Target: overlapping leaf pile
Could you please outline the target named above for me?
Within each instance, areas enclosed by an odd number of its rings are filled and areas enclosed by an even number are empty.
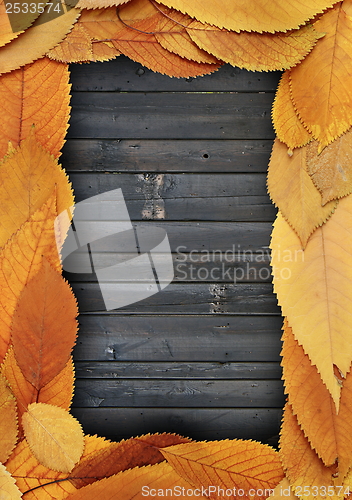
[[[311,0],[305,3],[298,0],[188,0],[78,0],[68,0],[57,9],[33,1],[31,12],[18,18],[7,16],[4,4],[0,4],[0,85],[2,117],[0,139],[0,255],[0,497],[6,499],[83,499],[142,498],[142,488],[173,498],[189,498],[188,489],[205,498],[220,498],[225,490],[228,498],[266,498],[275,486],[274,498],[320,498],[343,499],[352,487],[352,380],[351,376],[352,276],[351,258],[352,238],[352,181],[351,158],[352,126],[352,0]],[[69,74],[67,64],[109,60],[123,53],[154,71],[177,77],[193,77],[213,72],[225,62],[249,70],[284,70],[273,108],[273,120],[277,136],[272,153],[268,177],[268,190],[279,211],[272,235],[272,259],[275,290],[285,318],[283,341],[283,375],[288,396],[282,428],[279,454],[267,446],[248,441],[191,442],[186,438],[170,434],[140,436],[116,444],[97,436],[85,436],[79,424],[69,413],[73,391],[74,373],[71,355],[77,332],[75,300],[67,283],[63,279],[56,245],[64,242],[67,226],[53,227],[57,215],[74,204],[68,179],[58,163],[69,117]]]

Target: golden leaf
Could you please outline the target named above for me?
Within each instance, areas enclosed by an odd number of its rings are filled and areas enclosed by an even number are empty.
[[[196,488],[203,487],[207,488],[211,486],[223,489],[242,489],[244,494],[243,498],[249,498],[251,489],[257,490],[256,499],[267,498],[269,490],[275,488],[283,477],[283,473],[279,455],[273,448],[253,441],[237,440],[223,440],[208,442],[194,442],[172,446],[160,450],[167,460],[177,473]]]
[[[84,9],[102,9],[110,7],[117,6],[118,6],[126,3],[131,0],[79,0],[76,6],[77,8]],[[74,6],[74,2],[75,0],[71,1],[67,1],[68,4],[72,4],[72,6]]]
[[[68,66],[46,58],[43,58],[30,65],[24,67],[1,76],[0,81],[1,122],[0,127],[0,158],[8,152],[8,144],[10,140],[15,148],[19,146],[20,142],[29,136],[33,125],[35,125],[36,137],[41,145],[56,157],[60,156],[60,151],[64,143],[64,139],[68,127],[70,91]]]
[[[65,366],[47,385],[43,386],[39,393],[37,401],[39,403],[46,403],[60,407],[69,411],[71,405],[74,389],[74,379],[75,381],[74,366],[72,358],[71,356],[68,362]]]
[[[0,7],[0,48],[10,42],[20,34],[27,26],[22,27],[19,29],[14,28],[11,24],[8,16],[6,12],[6,2],[1,0]],[[32,20],[29,16],[29,26],[32,22]]]
[[[270,196],[272,200],[279,209],[284,217],[293,228],[299,237],[303,248],[305,248],[309,238],[316,228],[322,225],[333,213],[337,205],[337,201],[332,201],[323,207],[321,205],[321,197],[320,193],[313,183],[312,180],[306,170],[306,163],[307,147],[300,148],[294,150],[291,156],[288,154],[287,147],[276,138],[273,148],[268,171],[268,178],[267,183]]]
[[[17,442],[18,431],[17,420],[17,411],[16,402],[12,394],[7,381],[3,376],[0,376],[0,462],[5,463],[13,450]],[[0,487],[0,493],[1,491],[1,485]]]
[[[285,320],[283,339],[282,359],[283,373],[288,400],[306,437],[326,466],[331,466],[338,460],[339,479],[341,482],[352,465],[352,372],[347,374],[346,379],[342,381],[340,408],[338,415],[331,397],[326,387],[322,382],[315,366],[311,364],[309,358],[295,339],[291,329]]]
[[[312,448],[311,448],[307,439],[300,428],[296,417],[293,413],[289,404],[286,404],[284,414],[280,435],[280,455],[285,473],[296,495],[302,499],[312,500],[325,497],[319,493],[327,490],[328,487],[333,488],[333,493],[341,491],[341,494],[330,494],[328,498],[332,500],[338,500],[343,498],[342,490],[335,487],[342,484],[337,477],[337,485],[335,480],[336,472],[336,464],[330,467],[326,467]]]
[[[45,203],[56,187],[57,197],[57,209],[59,213],[71,207],[74,203],[71,186],[67,176],[52,156],[39,145],[32,129],[27,138],[23,141],[18,149],[11,152],[0,166],[0,247],[4,246],[8,239]]]
[[[314,138],[320,142],[319,153],[326,146],[349,129],[352,124],[352,99],[350,91],[352,84],[352,19],[342,10],[342,2],[338,2],[334,8],[323,15],[314,25],[315,29],[326,34],[316,45],[312,51],[302,63],[291,70],[290,75],[292,98],[297,112],[306,128],[313,134]]]
[[[164,461],[164,457],[158,449],[176,444],[189,442],[189,439],[173,434],[162,433],[164,434],[146,435],[111,444],[107,447],[96,452],[80,462],[70,473],[70,479],[76,488],[80,488],[99,479],[110,476],[130,468],[139,467],[150,464],[151,465]]]
[[[94,61],[99,62],[107,61],[113,59],[122,53],[116,49],[111,42],[100,42],[92,39],[92,50]]]
[[[1,291],[0,298],[0,362],[5,357],[10,337],[10,326],[19,296],[27,283],[38,271],[42,264],[42,259],[44,255],[56,269],[61,271],[61,265],[57,251],[54,233],[54,219],[57,215],[56,208],[56,197],[54,193],[49,199],[39,210],[34,213],[31,217],[7,243],[0,254],[0,287]]]
[[[296,339],[317,368],[333,399],[337,410],[339,405],[340,385],[334,374],[334,364],[338,368],[344,378],[350,369],[352,357],[350,346],[352,291],[350,284],[352,279],[352,268],[350,264],[350,249],[352,245],[352,196],[340,200],[337,210],[329,220],[312,234],[304,251],[302,251],[299,238],[280,213],[275,221],[271,241],[274,290],[277,295],[284,316],[286,316]]]
[[[157,493],[159,497],[167,496],[167,498],[172,500],[181,499],[185,500],[193,495],[193,490],[190,484],[178,475],[169,464],[164,462],[157,464],[139,468],[135,468],[124,471],[116,475],[101,480],[77,490],[74,494],[68,496],[66,500],[111,500],[116,498],[117,491],[119,500],[132,500],[142,498],[145,496],[155,497]],[[202,495],[201,490],[195,492],[196,498],[209,498]]]
[[[297,28],[316,15],[336,3],[334,0],[312,0],[303,3],[298,0],[289,1],[272,0],[270,3],[265,0],[233,0],[230,2],[225,2],[217,0],[194,0],[190,3],[185,0],[163,0],[163,4],[189,15],[204,23],[212,24],[220,28],[224,28],[234,31],[252,31],[273,33],[276,31],[285,31]]]
[[[289,76],[289,70],[284,72],[281,78],[275,97],[272,110],[272,119],[276,134],[279,140],[287,145],[292,150],[303,146],[312,140],[312,136],[303,126],[294,108],[290,93]]]
[[[229,64],[252,71],[270,71],[287,69],[299,63],[312,49],[322,35],[318,33],[310,26],[305,26],[299,29],[285,33],[274,34],[268,33],[229,32],[213,26],[195,21],[186,29],[193,41],[202,49],[210,53]]]
[[[32,403],[22,418],[22,423],[27,441],[32,452],[44,466],[60,472],[70,472],[81,457],[84,449],[84,437],[82,429],[78,421],[69,413],[64,409],[51,405],[43,403]]]
[[[276,487],[274,490],[274,493],[270,496],[270,500],[276,500],[289,499],[293,500],[298,498],[293,492],[293,490],[289,482],[285,476]]]
[[[54,471],[40,464],[29,448],[28,442],[24,439],[16,447],[6,464],[8,470],[16,480],[17,485],[21,492],[25,493],[24,498],[27,500],[61,500],[66,499],[67,495],[76,491],[73,485],[65,478],[69,475]]]
[[[307,149],[307,170],[317,188],[320,192],[322,197],[322,204],[324,205],[330,201],[350,194],[352,190],[352,169],[351,165],[352,157],[351,150],[352,130],[350,130],[328,146],[318,155],[318,143],[314,142],[309,145]]]
[[[4,465],[0,463],[0,496],[1,500],[20,500],[22,497],[20,490],[16,487],[16,482]]]
[[[78,9],[73,8],[58,17],[46,22],[40,18],[46,14],[41,14],[37,19],[33,25],[17,38],[2,48],[0,52],[0,74],[7,73],[32,62],[42,57],[51,49],[63,40],[80,14]]]
[[[37,273],[25,286],[19,297],[11,326],[12,340],[16,360],[26,379],[39,391],[61,372],[69,360],[77,335],[77,323],[76,318],[78,314],[77,305],[75,298],[68,283],[64,280],[59,272],[51,267],[44,257],[42,266]]]
[[[65,63],[69,63],[93,61],[92,41],[89,35],[81,24],[76,23],[71,31],[61,43],[49,51],[46,55],[51,59]]]
[[[185,59],[164,49],[158,42],[154,34],[149,34],[149,31],[153,31],[153,19],[149,17],[141,20],[141,15],[144,14],[144,10],[140,8],[139,0],[129,2],[127,6],[120,9],[119,15],[123,22],[117,17],[116,8],[92,11],[83,11],[80,21],[93,39],[105,41],[108,40],[123,54],[153,70],[170,76],[181,77],[190,77],[197,76],[213,72],[219,68],[219,64],[196,63],[198,62]],[[126,27],[126,25],[133,27]]]

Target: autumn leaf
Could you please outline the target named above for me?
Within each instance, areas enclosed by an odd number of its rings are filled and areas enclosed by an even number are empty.
[[[78,314],[77,304],[70,287],[57,270],[53,269],[44,257],[42,265],[35,276],[26,284],[18,300],[11,327],[12,341],[16,360],[24,376],[37,390],[41,389],[60,373],[69,360],[77,336],[77,323],[76,318]],[[22,335],[25,330],[26,336]]]
[[[1,500],[20,500],[22,497],[20,490],[16,487],[16,482],[4,465],[0,463],[0,496]]]
[[[71,31],[61,43],[49,51],[46,55],[51,59],[65,63],[72,63],[93,61],[92,40],[82,25],[76,24]]]
[[[316,45],[312,51],[301,64],[291,70],[290,77],[292,96],[295,108],[304,125],[320,143],[319,152],[326,146],[349,129],[352,124],[352,101],[350,90],[352,83],[352,18],[347,15],[342,7],[342,1],[335,5],[333,9],[325,13],[314,25],[315,30],[327,34]]]
[[[8,73],[34,61],[44,56],[49,50],[62,41],[70,30],[80,14],[80,10],[72,8],[58,17],[46,22],[42,22],[41,18],[44,14],[38,17],[34,24],[18,37],[10,43],[1,48],[0,53],[0,74]]]
[[[81,457],[84,449],[84,437],[82,429],[78,421],[64,409],[51,405],[43,403],[32,403],[22,417],[22,423],[27,441],[32,452],[44,466],[60,472],[70,472]]]
[[[6,379],[2,376],[0,376],[0,462],[5,463],[10,455],[16,444],[18,435],[17,414],[16,402],[9,387]],[[1,485],[0,487],[0,493],[1,491]]]
[[[7,241],[47,200],[55,188],[57,193],[57,209],[60,213],[74,204],[72,189],[67,176],[53,157],[38,144],[33,128],[27,138],[23,141],[18,149],[11,152],[0,165],[0,247],[4,246]]]
[[[294,150],[291,156],[288,154],[287,147],[276,138],[273,148],[269,165],[267,182],[269,194],[272,200],[279,209],[284,217],[295,231],[300,239],[303,248],[305,248],[311,235],[316,229],[327,221],[334,211],[337,205],[337,201],[332,201],[323,207],[321,205],[321,197],[320,193],[314,185],[311,178],[307,172],[306,165],[307,147],[300,148]]]
[[[185,0],[163,0],[163,4],[189,15],[195,18],[201,22],[211,24],[220,28],[224,28],[234,31],[250,31],[274,33],[276,31],[285,31],[295,29],[319,13],[336,3],[332,0],[313,0],[303,3],[298,0],[289,1],[272,0],[270,3],[265,0],[234,0],[230,2],[223,2],[216,0],[194,0],[190,3]]]
[[[15,26],[12,26],[9,17],[6,12],[6,6],[4,0],[0,4],[0,47],[4,46],[10,42],[20,34],[26,27],[22,27],[17,29]],[[32,23],[35,17],[31,19],[29,16],[29,22],[28,27]]]
[[[164,457],[158,448],[162,448],[176,444],[188,442],[191,440],[174,434],[163,433],[163,434],[146,435],[133,438],[116,443],[112,443],[107,447],[89,456],[78,464],[70,473],[70,479],[76,488],[80,488],[99,479],[113,475],[130,468],[139,467],[150,464],[151,465],[164,461]]]
[[[84,9],[102,9],[114,6],[118,6],[126,3],[131,0],[79,0],[76,6],[77,8]],[[74,6],[75,4],[75,0],[66,0],[66,4]]]
[[[1,76],[0,81],[0,106],[2,119],[0,125],[0,158],[7,153],[9,140],[15,148],[19,146],[20,142],[29,136],[33,125],[35,125],[36,138],[43,147],[56,157],[60,155],[60,151],[64,143],[64,139],[68,127],[70,91],[68,66],[46,58],[42,58],[34,63]]]
[[[27,283],[38,272],[42,265],[42,259],[44,255],[57,270],[62,270],[56,247],[56,243],[54,235],[54,219],[56,215],[56,197],[54,193],[45,204],[38,210],[29,219],[7,243],[0,254],[0,287],[1,291],[0,298],[0,361],[5,357],[10,338],[10,327],[19,296]]]
[[[352,190],[352,169],[351,165],[352,157],[351,151],[352,141],[352,129],[328,146],[318,155],[318,144],[315,140],[307,149],[307,170],[317,188],[320,192],[322,197],[322,204],[324,205],[330,201],[350,194]]]
[[[293,500],[298,498],[293,492],[293,490],[289,482],[285,476],[276,487],[274,490],[274,493],[270,496],[270,500],[283,500],[281,499]]]
[[[172,446],[159,450],[177,473],[196,488],[213,486],[225,489],[244,489],[243,498],[249,498],[251,489],[257,490],[256,498],[261,499],[269,495],[264,490],[273,489],[283,477],[283,473],[278,453],[270,447],[253,441],[237,440],[224,440],[208,442],[194,442]],[[260,489],[263,494],[258,494]]]
[[[352,278],[352,268],[350,264],[350,249],[352,245],[352,196],[340,200],[337,210],[329,220],[312,234],[303,252],[299,238],[280,213],[275,222],[271,241],[274,290],[276,294],[284,316],[286,316],[296,339],[317,369],[323,381],[326,385],[338,410],[341,387],[334,374],[334,364],[338,368],[344,378],[350,369],[352,356],[350,345],[351,314],[352,304],[352,290],[350,285]]]
[[[94,61],[99,62],[107,61],[113,59],[121,54],[121,52],[117,50],[111,42],[106,42],[102,41],[92,40],[92,50]]]
[[[100,500],[115,500],[117,491],[119,500],[131,500],[147,496],[154,496],[154,493],[160,493],[160,496],[166,496],[172,500],[189,498],[194,493],[191,485],[178,475],[169,464],[164,462],[157,464],[144,467],[139,467],[124,471],[116,475],[101,480],[80,489],[76,492],[68,496],[67,500]],[[201,490],[195,492],[196,498],[210,498],[203,496]]]
[[[299,63],[312,49],[322,35],[318,33],[310,26],[305,26],[297,30],[285,33],[274,34],[268,33],[229,32],[213,26],[194,21],[187,27],[187,31],[193,41],[202,49],[209,52],[219,59],[232,65],[252,71],[270,71],[287,69]]]
[[[318,373],[316,367],[312,365],[308,357],[295,339],[291,329],[285,320],[283,339],[282,359],[283,377],[290,405],[306,437],[326,466],[331,466],[338,460],[339,481],[343,480],[352,465],[352,372],[347,373],[346,379],[341,380],[342,387],[339,413],[337,415],[335,406],[329,393]]]
[[[343,498],[343,489],[336,488],[336,486],[342,486],[339,477],[335,482],[336,470],[336,464],[330,467],[326,467],[315,452],[310,446],[308,441],[303,432],[300,428],[296,417],[293,413],[290,405],[286,404],[280,434],[280,456],[285,473],[294,491],[299,498],[304,499],[311,500],[325,497],[319,494],[325,488],[330,487],[335,494],[328,496],[332,500],[339,500]],[[303,490],[306,485],[307,489]]]
[[[277,137],[281,142],[286,144],[291,150],[301,147],[305,145],[312,140],[312,135],[303,126],[296,112],[290,95],[289,70],[284,72],[281,78],[275,97],[272,110],[272,119]]]

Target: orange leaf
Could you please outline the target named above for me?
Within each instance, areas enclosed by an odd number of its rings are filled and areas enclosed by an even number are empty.
[[[162,448],[176,444],[188,442],[191,440],[174,434],[162,433],[164,434],[146,435],[130,439],[116,443],[112,443],[107,447],[103,449],[81,461],[71,472],[70,477],[73,484],[78,488],[94,482],[98,479],[110,476],[130,468],[139,467],[150,464],[152,465],[161,462],[164,458],[158,448]]]
[[[232,488],[242,489],[245,494],[240,497],[246,499],[251,496],[251,489],[256,491],[255,499],[266,498],[269,494],[268,490],[273,490],[283,477],[283,472],[278,453],[270,447],[253,441],[235,440],[222,440],[224,441],[200,442],[194,442],[172,446],[160,450],[167,460],[177,473],[196,488],[204,487],[209,488],[210,486],[217,488],[234,490]]]
[[[314,138],[320,142],[319,152],[326,146],[349,129],[352,124],[352,100],[350,90],[352,86],[352,19],[344,12],[341,1],[334,8],[323,15],[314,25],[315,29],[326,34],[317,44],[312,51],[302,63],[291,70],[290,77],[293,101],[297,112],[306,128],[313,134]],[[347,4],[351,1],[345,0]]]
[[[324,497],[318,494],[321,488],[335,487],[342,484],[338,479],[335,481],[334,475],[336,475],[336,464],[330,467],[326,467],[310,445],[299,426],[296,416],[292,412],[290,405],[286,403],[283,421],[281,429],[280,446],[280,457],[287,477],[296,494],[299,498],[311,500]],[[331,496],[328,497],[337,500],[343,498],[343,494]],[[308,489],[304,490],[305,485]],[[340,490],[336,489],[337,493]]]
[[[16,148],[21,141],[29,136],[33,123],[36,128],[36,137],[40,144],[56,157],[60,156],[60,151],[64,143],[64,139],[68,127],[70,90],[68,66],[52,61],[46,57],[32,64],[2,76],[0,80],[0,103],[1,108],[0,141],[0,158],[7,153],[9,140]]]
[[[318,142],[311,143],[307,149],[307,170],[317,188],[321,192],[323,205],[334,199],[343,197],[351,193],[352,189],[352,168],[351,164],[352,160],[351,148],[352,136],[352,128],[318,154]]]
[[[198,498],[209,498],[202,495],[201,489],[194,491],[189,484],[175,472],[169,464],[163,463],[137,468],[130,469],[82,488],[73,494],[68,496],[66,500],[113,500],[117,498],[117,491],[119,500],[134,500],[148,496],[153,497],[158,494],[158,497],[166,497],[171,500],[182,499],[187,500],[193,495]]]
[[[42,265],[43,254],[58,271],[62,269],[57,251],[54,233],[54,219],[57,215],[56,208],[56,197],[54,193],[41,208],[34,213],[31,217],[7,243],[0,254],[0,287],[1,291],[0,298],[0,361],[5,357],[10,337],[10,326],[19,296],[27,283],[38,271]]]
[[[74,203],[71,186],[67,176],[50,154],[38,145],[33,128],[17,150],[13,150],[0,166],[0,247],[4,246],[7,240],[45,203],[56,187],[57,197],[57,208],[59,213],[71,207]]]
[[[312,135],[304,128],[294,108],[290,93],[289,76],[289,71],[285,71],[282,76],[277,90],[272,110],[272,119],[276,134],[279,140],[287,145],[292,150],[304,146],[312,139]]]
[[[271,242],[274,289],[283,313],[287,318],[295,337],[317,369],[333,398],[336,407],[338,410],[341,387],[334,373],[334,364],[345,377],[350,369],[352,357],[350,346],[352,295],[351,283],[352,279],[352,268],[350,264],[350,249],[352,245],[352,195],[341,199],[335,213],[326,223],[312,234],[303,253],[299,238],[279,213],[274,225]]]
[[[186,29],[193,41],[202,49],[210,53],[229,64],[252,71],[270,71],[287,69],[299,63],[312,49],[322,35],[318,33],[310,26],[305,26],[297,30],[279,34],[263,33],[231,32],[217,28],[213,26],[195,21]]]
[[[0,376],[0,462],[5,463],[17,443],[18,430],[17,421],[17,413],[16,402],[12,394],[7,381],[3,376]]]
[[[122,53],[116,49],[111,42],[100,42],[92,39],[92,50],[94,61],[99,62],[107,61],[113,59]]]
[[[163,0],[163,3],[169,7],[176,9],[197,19],[201,22],[210,24],[233,31],[250,31],[265,32],[285,31],[297,28],[316,15],[334,4],[335,0],[312,0],[303,3],[298,0],[287,1],[275,0],[268,2],[265,0],[234,0],[227,2],[216,0],[194,0],[190,2],[186,0]]]
[[[337,416],[333,401],[326,387],[322,382],[315,366],[311,365],[310,360],[293,336],[292,330],[285,320],[283,339],[282,362],[286,391],[289,396],[288,400],[306,437],[326,466],[332,466],[337,459],[338,465],[339,478],[341,482],[352,465],[352,373],[347,374],[341,392],[340,410]]]
[[[63,370],[69,359],[77,334],[77,324],[76,317],[78,313],[76,301],[69,285],[62,277],[60,273],[53,269],[47,261],[43,258],[43,264],[36,274],[25,286],[19,298],[13,318],[11,329],[15,358],[26,379],[39,391]]]
[[[298,498],[293,492],[293,491],[289,482],[285,476],[276,487],[273,494],[270,496],[270,500],[276,500],[289,499],[293,500]]]
[[[313,183],[311,178],[306,170],[306,163],[307,147],[295,149],[290,156],[285,145],[276,138],[273,148],[268,171],[268,189],[271,199],[279,209],[284,217],[295,231],[300,239],[303,248],[305,248],[310,236],[316,229],[327,221],[334,211],[337,205],[337,201],[332,201],[323,207],[321,205],[321,197],[320,193]]]
[[[78,22],[62,42],[47,53],[47,56],[51,59],[66,63],[84,62],[93,61],[92,41],[85,29]]]

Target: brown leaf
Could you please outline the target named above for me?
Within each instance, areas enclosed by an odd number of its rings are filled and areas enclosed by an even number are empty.
[[[130,468],[139,467],[150,464],[151,465],[164,461],[164,457],[158,448],[162,448],[176,444],[189,442],[189,439],[173,434],[162,433],[162,434],[146,435],[111,444],[107,447],[89,456],[83,460],[71,471],[70,478],[75,487],[78,488],[94,482],[98,479],[110,476]]]
[[[299,237],[303,248],[305,248],[310,237],[316,228],[320,226],[326,222],[335,210],[337,205],[337,201],[332,201],[323,207],[321,205],[321,197],[320,193],[313,183],[306,170],[306,163],[307,147],[295,149],[290,156],[285,145],[276,138],[273,148],[268,171],[268,189],[271,199],[279,209],[284,217],[295,231]]]
[[[317,188],[320,192],[322,197],[322,204],[324,205],[330,201],[350,194],[352,190],[352,155],[351,151],[352,135],[352,130],[350,130],[328,146],[318,155],[318,143],[314,142],[309,145],[307,149],[307,170]]]
[[[5,463],[13,450],[17,442],[18,433],[16,401],[15,400],[8,385],[8,381],[2,376],[0,376],[0,462]],[[2,491],[0,484],[0,492]]]
[[[338,2],[335,6],[316,21],[314,25],[315,29],[326,34],[316,45],[312,51],[301,64],[291,70],[290,77],[292,96],[295,108],[304,125],[320,143],[319,152],[326,146],[349,129],[352,124],[352,100],[350,90],[352,86],[352,18],[346,15],[342,7],[342,2]]]
[[[291,97],[289,79],[289,70],[284,72],[281,78],[276,94],[272,110],[272,119],[276,134],[279,140],[287,145],[291,150],[302,147],[312,140],[312,135],[303,126],[295,110]]]
[[[9,140],[15,148],[19,146],[20,142],[29,136],[33,125],[35,125],[37,139],[41,145],[56,157],[60,156],[60,151],[64,143],[64,139],[68,127],[70,91],[68,66],[62,64],[44,57],[30,65],[1,76],[0,83],[0,104],[1,108],[0,139],[0,158],[7,153]]]
[[[318,33],[310,26],[305,26],[299,29],[284,33],[275,34],[265,33],[231,32],[195,21],[186,29],[193,41],[202,49],[212,54],[219,59],[232,65],[252,71],[270,71],[287,69],[298,64],[312,49],[322,35]]]

